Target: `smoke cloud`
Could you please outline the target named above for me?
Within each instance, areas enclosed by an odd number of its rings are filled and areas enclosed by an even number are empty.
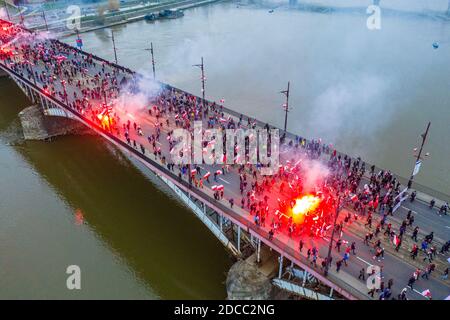
[[[162,92],[162,88],[161,84],[154,80],[152,75],[147,71],[143,71],[145,72],[140,73],[135,82],[131,81],[130,78],[127,84],[122,88],[120,96],[114,101],[114,104],[125,113],[137,114],[136,113],[144,110],[148,107],[150,99],[151,100]]]

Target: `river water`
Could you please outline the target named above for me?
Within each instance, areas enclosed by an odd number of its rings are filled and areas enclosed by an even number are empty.
[[[366,26],[365,6],[371,1],[349,0],[350,9],[337,9],[327,14],[300,10],[283,2],[252,3],[248,4],[224,3],[187,10],[184,17],[176,20],[149,23],[144,21],[114,27],[119,63],[141,72],[151,72],[149,52],[144,50],[153,41],[157,66],[157,77],[163,81],[200,95],[199,69],[191,67],[204,57],[207,77],[206,94],[212,100],[225,99],[225,105],[281,127],[284,121],[282,91],[291,80],[291,96],[288,129],[309,138],[320,138],[336,145],[339,150],[355,155],[405,176],[409,176],[413,163],[412,151],[428,121],[432,122],[427,151],[431,153],[416,178],[419,183],[450,194],[450,77],[450,25],[435,17],[421,17],[404,13],[425,10],[446,11],[447,0],[437,1],[425,8],[421,1],[380,1],[392,7],[381,12],[381,30],[369,31]],[[157,181],[139,171],[120,154],[96,136],[62,137],[50,143],[21,141],[17,112],[30,103],[9,80],[1,79],[0,89],[0,298],[222,298],[226,296],[224,282],[231,260],[217,239]],[[108,28],[82,35],[85,50],[110,60],[114,58]],[[79,265],[82,271],[82,291],[66,289],[66,266]],[[333,1],[317,0],[320,4],[333,4]],[[439,49],[432,49],[433,42],[439,42]],[[63,40],[75,44],[72,36]],[[78,223],[82,214],[83,224]]]

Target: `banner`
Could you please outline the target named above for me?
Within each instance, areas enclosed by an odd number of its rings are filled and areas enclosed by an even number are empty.
[[[422,160],[417,160],[415,165],[414,170],[412,175],[414,176],[419,172],[422,162]]]

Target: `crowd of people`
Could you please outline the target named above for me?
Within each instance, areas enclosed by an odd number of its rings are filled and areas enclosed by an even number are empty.
[[[270,241],[282,234],[299,240],[299,253],[305,256],[312,266],[324,270],[332,265],[333,257],[319,257],[319,251],[315,245],[303,251],[305,237],[322,240],[334,227],[337,237],[334,247],[339,258],[335,262],[337,272],[349,263],[352,255],[356,255],[356,242],[346,243],[342,237],[345,227],[359,220],[365,219],[365,226],[368,230],[363,242],[372,251],[374,260],[381,262],[384,257],[383,236],[393,243],[395,250],[399,251],[403,244],[407,230],[411,230],[411,240],[418,243],[419,227],[414,222],[414,214],[410,211],[397,231],[389,220],[401,196],[401,184],[390,171],[382,170],[376,172],[374,165],[367,169],[365,162],[341,154],[320,140],[309,141],[299,136],[289,138],[285,133],[281,138],[281,142],[286,151],[277,174],[266,176],[260,173],[261,164],[231,164],[224,160],[225,154],[215,154],[214,143],[222,143],[225,151],[227,142],[225,134],[222,141],[204,141],[202,147],[211,147],[213,156],[225,162],[205,169],[202,164],[174,164],[169,158],[177,142],[172,131],[177,128],[192,130],[194,121],[202,120],[206,129],[217,129],[258,128],[258,121],[241,115],[232,115],[219,104],[206,102],[195,96],[170,87],[162,86],[158,94],[148,98],[148,107],[143,114],[138,112],[132,120],[115,109],[114,103],[122,94],[134,94],[138,89],[139,77],[130,73],[123,73],[107,61],[99,61],[92,56],[55,40],[44,38],[3,21],[0,26],[0,61],[17,74],[28,79],[49,96],[58,97],[60,101],[97,125],[146,155],[151,155],[181,179],[188,181],[193,187],[210,189],[216,201],[227,200],[231,209],[238,202],[237,208],[247,213],[256,225],[267,229]],[[449,251],[450,241],[444,244],[438,253],[432,231],[422,239],[420,249],[415,243],[409,253],[412,260],[417,259],[419,252],[423,253],[423,262],[429,261],[420,278],[427,279],[435,269],[436,253],[445,254]],[[298,198],[305,194],[310,194],[319,199],[320,205],[309,212],[304,212],[302,222],[296,221],[292,212]],[[309,167],[305,164],[315,161],[323,165],[323,171],[315,181],[314,189],[306,184]],[[392,298],[393,278],[367,293],[372,296],[378,290],[380,299]],[[239,177],[238,187],[219,185],[219,180],[232,173]],[[341,204],[348,208],[345,215],[334,221],[336,209]],[[410,289],[419,278],[419,270],[407,282]],[[447,213],[448,203],[439,208],[442,215]],[[190,146],[181,150],[179,156],[190,152]],[[406,299],[406,292],[402,290],[397,298]],[[152,119],[151,125],[143,121],[145,117]],[[365,280],[365,272],[359,273],[359,279]],[[238,146],[236,141],[234,157],[238,156]],[[246,158],[250,154],[246,144]],[[447,279],[448,267],[443,276]],[[271,127],[266,124],[263,128],[267,130]],[[342,255],[341,245],[346,246]],[[416,199],[414,192],[410,199]]]

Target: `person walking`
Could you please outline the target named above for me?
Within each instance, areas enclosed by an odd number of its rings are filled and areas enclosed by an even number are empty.
[[[416,244],[413,244],[412,250],[410,251],[410,255],[413,260],[415,260],[416,256],[417,258],[418,252],[418,248]]]
[[[434,270],[435,269],[435,265],[433,264],[429,264],[426,269],[424,273],[423,273],[421,277],[424,278],[429,279],[429,277]]]
[[[362,268],[359,273],[358,279],[361,280],[365,281],[365,274],[366,272],[364,268]]]
[[[336,263],[336,272],[340,272],[339,271],[342,265],[342,260],[338,260]]]
[[[347,262],[349,259],[349,253],[347,252],[345,252],[343,256],[342,262],[343,261],[346,267],[347,266],[348,266]]]
[[[411,238],[416,242],[418,241],[417,237],[419,229],[419,228],[420,227],[416,226],[413,231]]]
[[[449,270],[448,266],[444,271],[442,277],[441,275],[441,279],[446,280],[448,279]]]
[[[408,281],[408,282],[407,286],[410,287],[411,290],[413,290],[413,286],[416,280],[417,279],[413,276],[411,276]]]
[[[340,248],[342,243],[342,240],[340,239],[338,239],[336,243],[335,247],[338,251],[339,252],[340,252]]]
[[[351,250],[354,256],[355,255],[356,255],[355,249],[356,251],[356,244],[357,243],[353,242],[351,244]]]

